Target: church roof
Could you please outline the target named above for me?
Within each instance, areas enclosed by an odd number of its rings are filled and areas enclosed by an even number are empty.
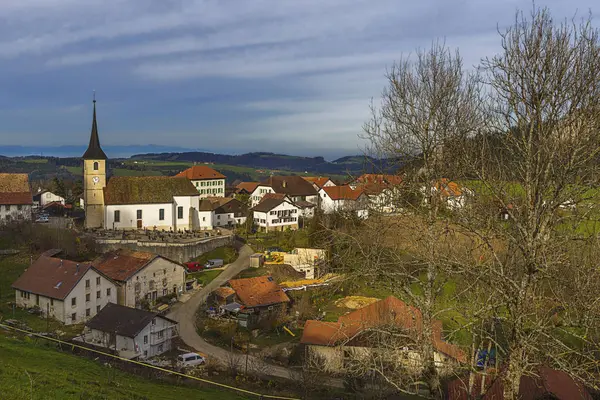
[[[147,204],[162,204],[173,203],[173,196],[199,196],[199,193],[189,180],[185,178],[157,176],[145,176],[141,177],[112,177],[104,189],[104,199],[106,205]]]
[[[82,157],[84,159],[95,159],[106,160],[107,157],[100,145],[96,117],[96,102],[94,99],[93,114],[93,120],[91,133],[89,145],[86,151]]]

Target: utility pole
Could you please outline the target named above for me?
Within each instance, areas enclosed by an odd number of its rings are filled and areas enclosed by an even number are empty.
[[[49,303],[45,304],[47,305],[46,317],[47,327],[46,332],[49,332]]]

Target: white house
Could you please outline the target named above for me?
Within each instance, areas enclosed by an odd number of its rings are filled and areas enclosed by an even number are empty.
[[[326,177],[304,177],[302,178],[309,182],[314,186],[317,191],[321,190],[323,187],[336,186],[336,185],[330,178]]]
[[[145,177],[112,177],[104,190],[104,226],[109,229],[126,230],[137,229],[178,230],[193,230],[199,228],[198,214],[199,204],[199,194],[190,181],[184,178],[153,176]]]
[[[296,271],[304,273],[306,279],[314,279],[315,275],[315,268],[317,264],[325,259],[326,253],[324,249],[300,248],[296,248],[290,253],[284,254],[283,263],[292,266]]]
[[[157,356],[174,348],[172,340],[178,336],[177,327],[177,322],[153,312],[132,308],[110,303],[105,307],[85,325],[84,334],[77,339],[94,345],[116,351],[119,356],[129,359],[138,358],[143,359]]]
[[[302,201],[307,201],[317,205],[318,199],[318,194],[313,184],[307,181],[303,178],[299,176],[272,176],[259,184],[254,190],[251,195],[251,200],[252,206],[257,205],[264,195],[268,193],[284,194],[288,196],[291,201],[295,202]]]
[[[255,224],[263,231],[282,231],[286,229],[298,229],[298,222],[299,210],[297,206],[286,197],[280,198],[267,196],[251,209]]]
[[[400,209],[398,205],[399,187],[402,183],[402,177],[398,175],[382,174],[363,174],[348,184],[353,189],[359,188],[363,190],[369,200],[369,208],[380,213],[390,213],[399,211]]]
[[[191,181],[191,182],[197,190],[201,198],[212,197],[225,197],[225,176],[217,171],[207,166],[201,165],[196,165],[185,170],[176,175],[178,177],[184,177]]]
[[[319,192],[321,207],[324,213],[328,214],[333,213],[352,212],[357,214],[360,218],[364,218],[368,217],[369,200],[367,196],[361,188],[353,189],[347,185],[342,186],[327,186],[322,188]]]
[[[50,203],[59,203],[65,206],[65,198],[55,194],[48,190],[43,190],[39,188],[37,193],[33,197],[33,202],[34,206],[39,207],[43,207]]]
[[[234,198],[224,197],[214,198],[216,197],[210,197],[201,200],[199,207],[199,227],[203,230],[208,230],[221,227],[231,228],[245,223],[248,213],[248,207],[240,201]]]
[[[446,178],[442,178],[432,184],[430,189],[433,196],[437,196],[450,210],[457,210],[463,208],[466,204],[469,196],[473,195],[473,193],[470,189],[460,186],[455,182],[451,181]],[[425,188],[421,188],[421,192],[426,193]],[[425,198],[423,202],[427,203],[427,198]]]
[[[152,304],[160,297],[173,294],[177,297],[185,291],[185,268],[180,264],[153,253],[120,249],[104,254],[93,261],[94,267],[112,279],[117,284],[117,294],[116,303],[130,307],[141,307],[143,301]]]
[[[0,173],[0,223],[6,223],[15,220],[30,220],[32,215],[32,196],[27,174],[11,173]]]
[[[16,291],[16,304],[20,307],[26,308],[39,307],[44,316],[48,316],[62,322],[67,325],[85,322],[94,316],[108,303],[117,301],[117,288],[114,282],[108,277],[89,263],[81,263],[42,255],[11,285]]]

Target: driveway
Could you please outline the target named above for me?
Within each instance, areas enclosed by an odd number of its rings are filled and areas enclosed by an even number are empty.
[[[167,316],[179,323],[179,334],[182,340],[189,346],[202,353],[206,354],[209,358],[216,359],[226,365],[231,361],[232,357],[237,357],[227,350],[208,343],[199,336],[195,328],[196,313],[199,307],[206,302],[207,297],[211,291],[220,286],[238,274],[243,270],[249,267],[250,261],[250,257],[254,252],[249,246],[245,245],[240,249],[238,258],[234,262],[230,264],[212,281],[195,294],[186,302],[181,304],[169,314]],[[248,359],[249,368],[253,367],[265,374],[270,376],[288,379],[290,378],[290,371],[283,367],[268,364],[256,357],[249,356]],[[236,354],[239,359],[238,364],[243,368],[246,361],[245,355]]]

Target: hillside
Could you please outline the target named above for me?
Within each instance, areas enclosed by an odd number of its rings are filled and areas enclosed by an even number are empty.
[[[194,399],[215,400],[220,399],[229,400],[246,398],[223,390],[178,386],[145,379],[103,365],[95,361],[61,352],[47,347],[42,344],[26,343],[0,335],[0,398],[5,399],[122,399],[150,399],[167,400]]]

